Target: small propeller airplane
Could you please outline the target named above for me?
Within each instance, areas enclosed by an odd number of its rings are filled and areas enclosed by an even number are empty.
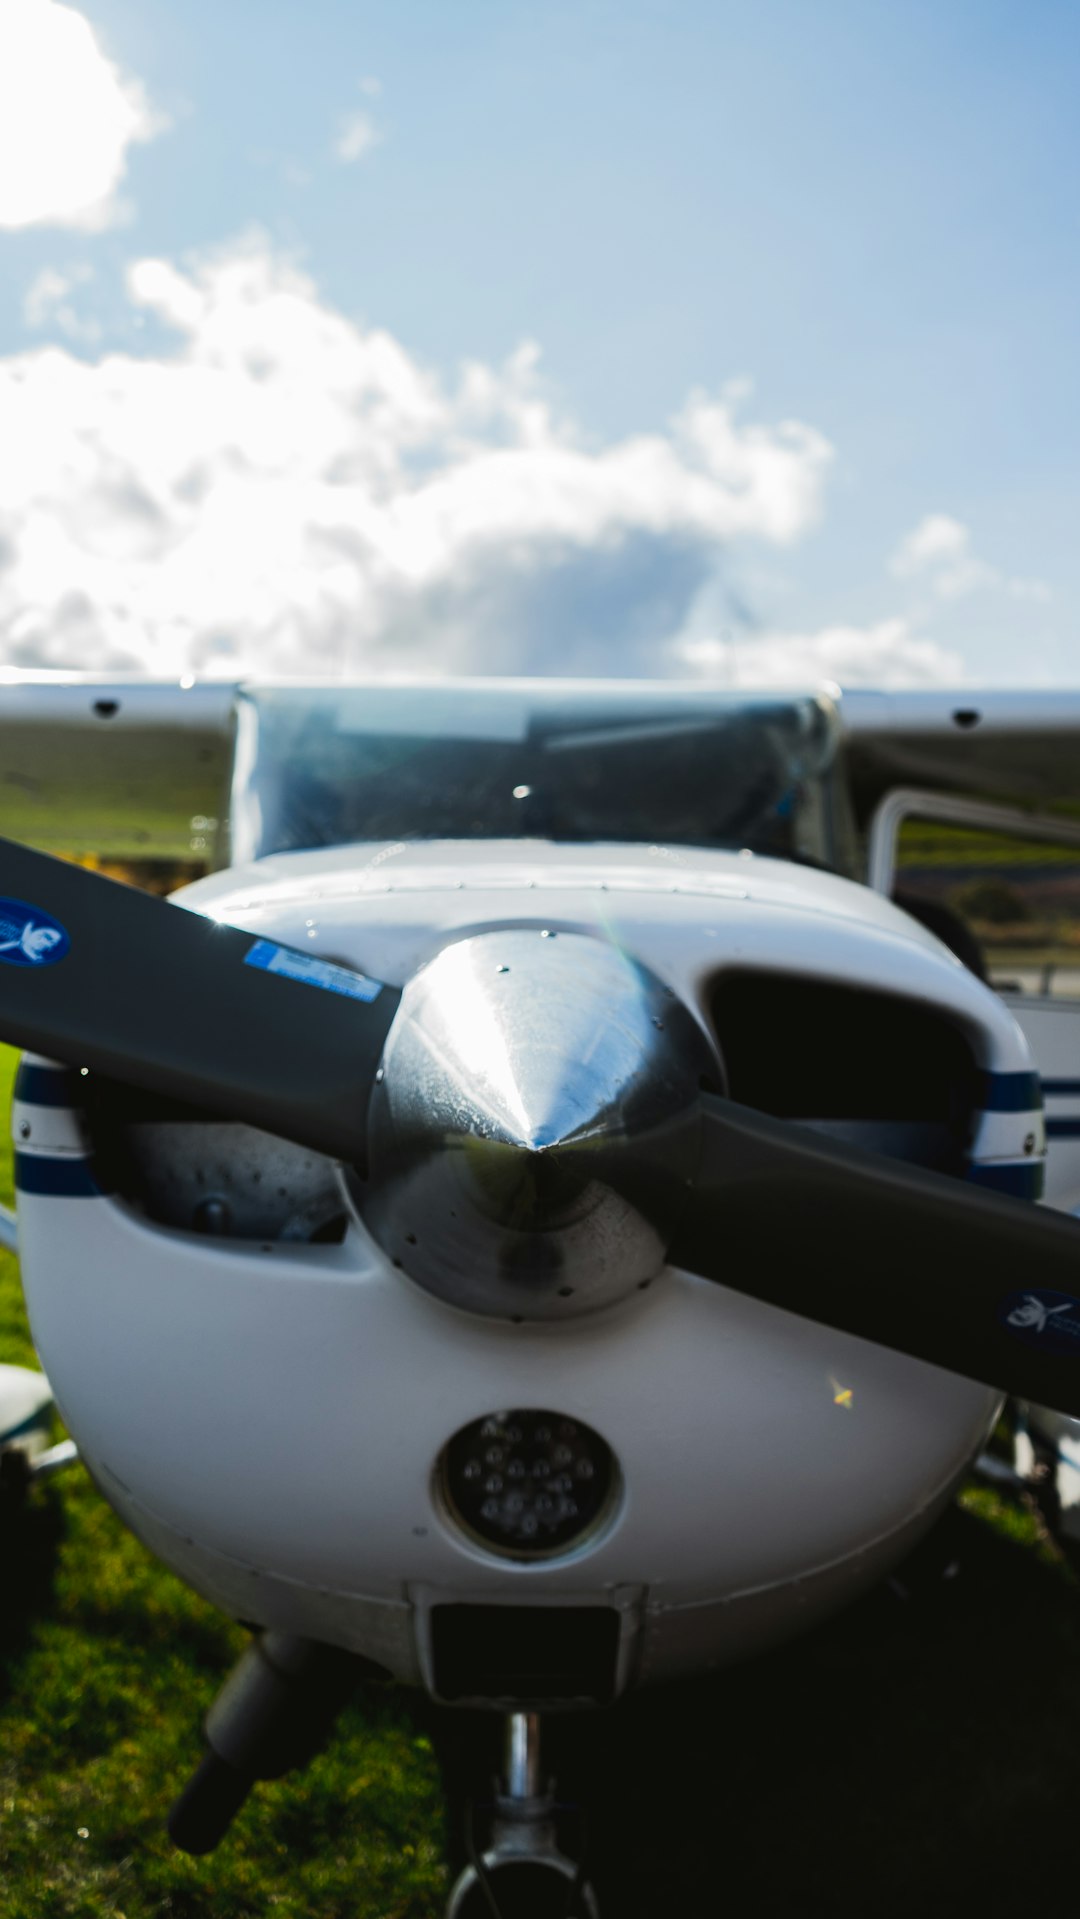
[[[606,1705],[634,1687],[722,1666],[824,1618],[888,1572],[939,1515],[1011,1394],[1055,1445],[1080,1415],[1080,1164],[1060,1101],[1080,1093],[1079,999],[990,984],[939,899],[890,899],[906,819],[1080,848],[1078,756],[1080,698],[1015,695],[751,695],[658,683],[475,682],[360,687],[116,687],[24,680],[1,689],[0,1037],[25,1049],[14,1105],[20,1261],[35,1340],[66,1426],[102,1493],[152,1552],[258,1636],[208,1717],[206,1758],[170,1817],[174,1840],[196,1854],[217,1845],[254,1781],[306,1762],[357,1679],[373,1672],[506,1719],[506,1767],[487,1844],[452,1890],[449,1919],[597,1910],[579,1864],[561,1852],[539,1742],[543,1714]],[[130,856],[194,850],[214,871],[163,900],[53,855],[50,847]],[[1050,1206],[1043,1082],[1053,1090]],[[45,1389],[36,1385],[21,1416],[42,1425]]]

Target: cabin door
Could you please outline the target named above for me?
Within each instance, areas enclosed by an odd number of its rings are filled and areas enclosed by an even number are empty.
[[[1042,1078],[1047,1117],[1048,1152],[1046,1202],[1065,1211],[1080,1213],[1080,819],[1026,814],[957,797],[911,790],[890,792],[874,814],[868,851],[868,881],[930,927],[1005,1000],[1027,1037]]]

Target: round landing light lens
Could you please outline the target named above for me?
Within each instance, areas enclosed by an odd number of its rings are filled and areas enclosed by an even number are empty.
[[[472,1422],[452,1437],[440,1456],[437,1470],[440,1492],[450,1516],[463,1532],[504,1556],[519,1558],[547,1558],[572,1549],[598,1530],[614,1505],[618,1478],[614,1457],[606,1442],[586,1424],[547,1410],[514,1409]],[[475,1470],[478,1454],[490,1461],[498,1450],[501,1484],[496,1495],[494,1477],[479,1478]]]

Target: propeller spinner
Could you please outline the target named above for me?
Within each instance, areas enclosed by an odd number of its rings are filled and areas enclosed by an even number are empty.
[[[517,1319],[564,1317],[609,1305],[660,1273],[700,1152],[700,1084],[719,1073],[714,1051],[696,1022],[671,991],[611,945],[581,933],[524,928],[486,932],[447,946],[407,984],[387,1045],[371,1104],[367,1178],[351,1173],[347,1182],[358,1212],[397,1265],[436,1295],[468,1310]]]

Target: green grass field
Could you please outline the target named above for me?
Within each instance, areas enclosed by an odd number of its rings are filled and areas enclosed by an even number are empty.
[[[608,1715],[552,1726],[552,1753],[589,1807],[589,1852],[606,1919],[689,1919],[731,1911],[753,1919],[854,1910],[881,1919],[919,1914],[1072,1914],[1076,1905],[1075,1786],[1080,1718],[1080,1587],[1034,1515],[974,1487],[909,1573],[907,1602],[885,1587],[808,1639],[723,1676],[636,1699]],[[0,1919],[255,1919],[438,1919],[447,1885],[445,1817],[435,1754],[466,1738],[457,1724],[392,1691],[369,1690],[348,1713],[330,1750],[304,1774],[257,1790],[217,1854],[197,1862],[171,1851],[164,1832],[165,1811],[198,1756],[197,1725],[244,1636],[148,1558],[77,1470],[40,1490],[0,1542]],[[0,1359],[33,1359],[13,1260],[0,1266]],[[10,1163],[3,1146],[0,1193],[10,1201]],[[3,1052],[3,1111],[13,1059]]]

